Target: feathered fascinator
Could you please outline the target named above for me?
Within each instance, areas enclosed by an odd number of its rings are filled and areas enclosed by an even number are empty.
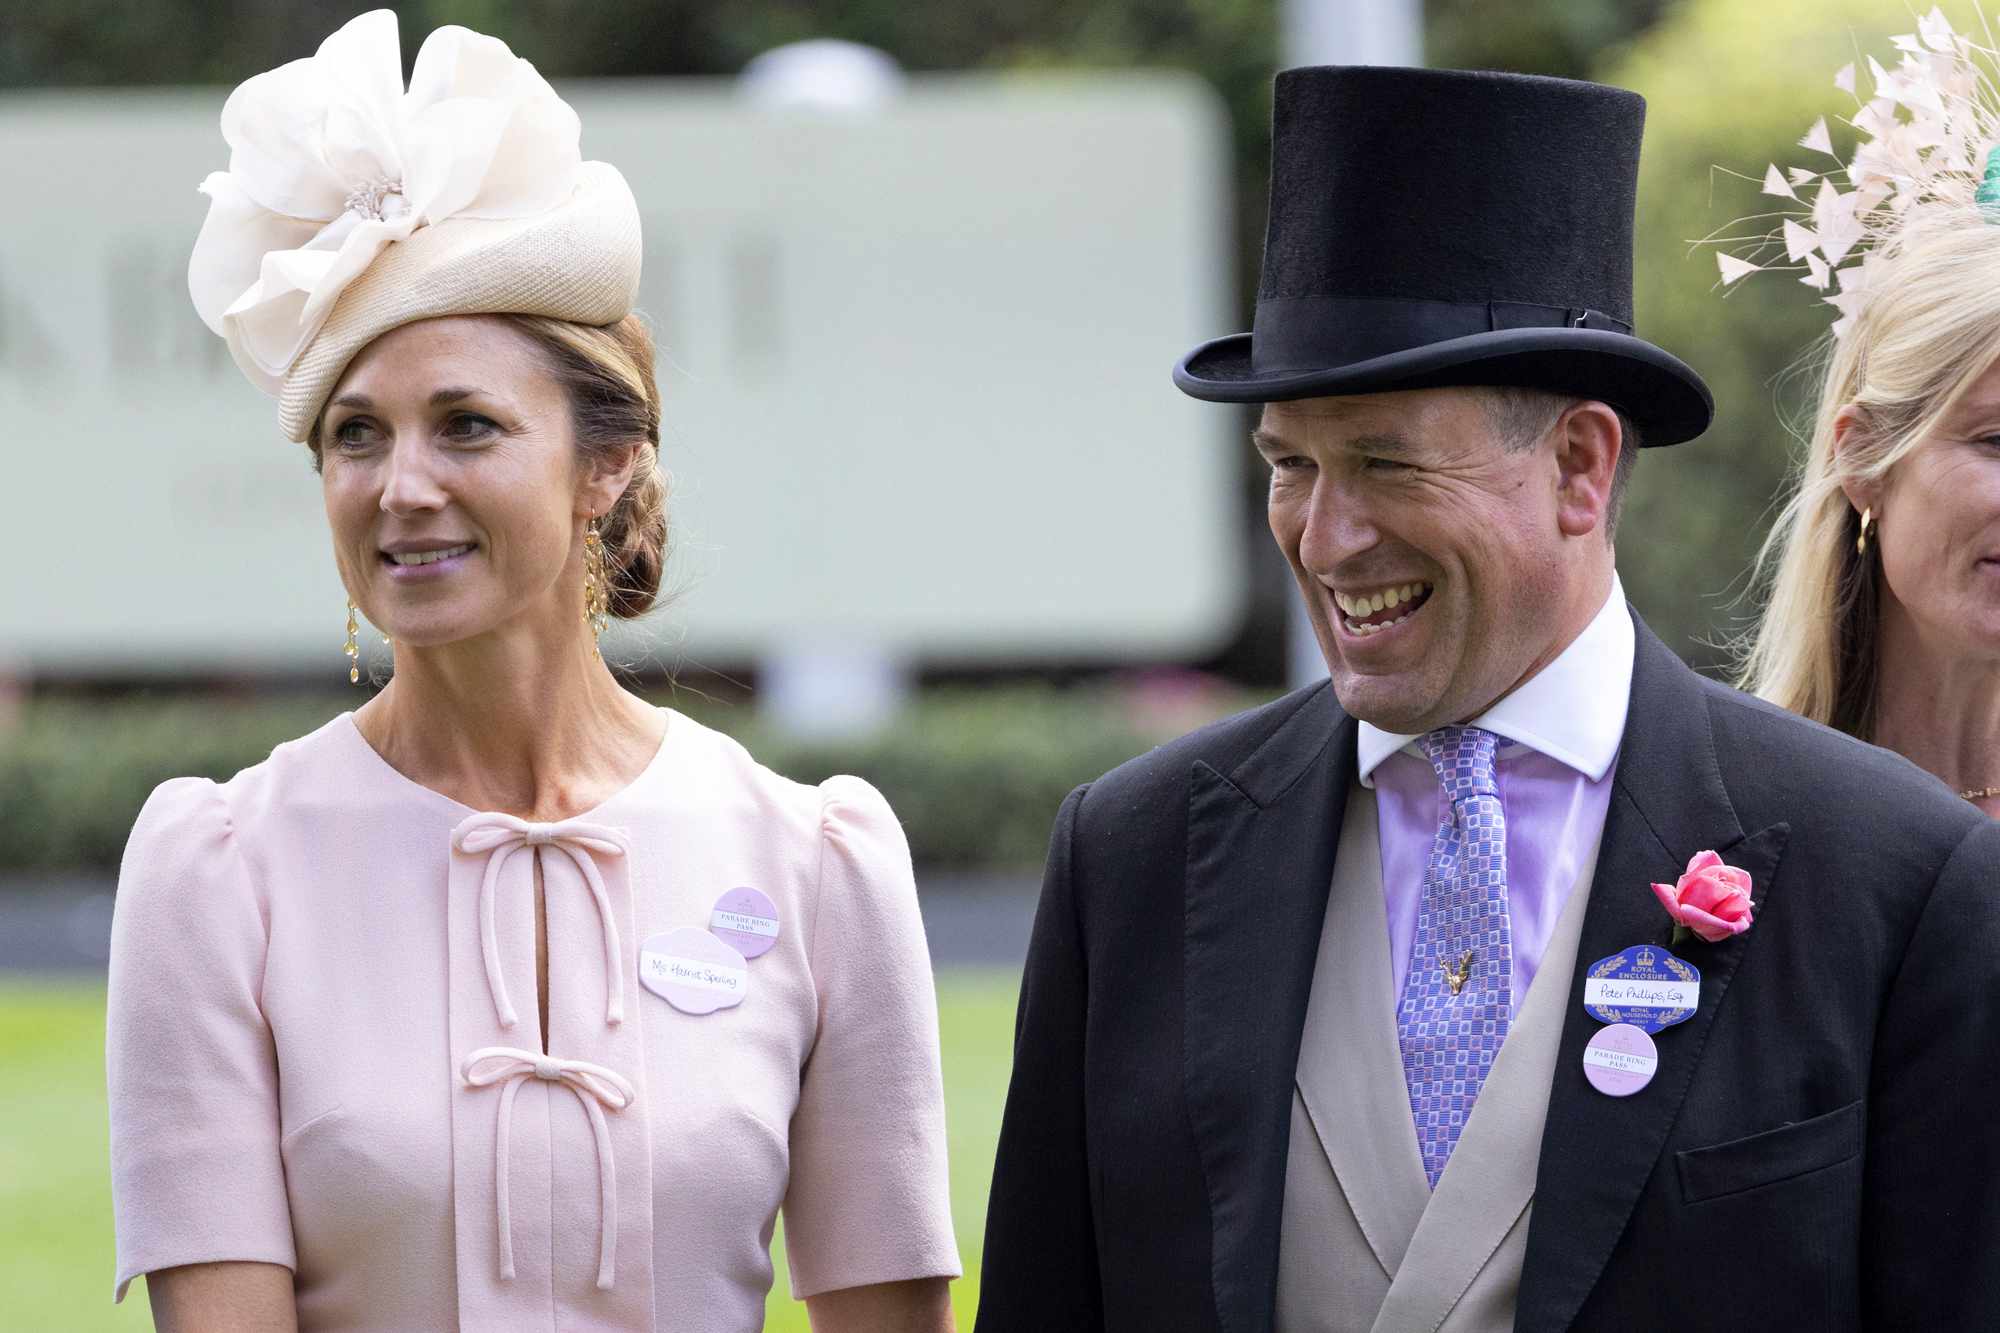
[[[1834,86],[1855,99],[1856,111],[1846,122],[1858,135],[1850,159],[1842,165],[1825,117],[1817,118],[1798,144],[1810,153],[1813,166],[1767,167],[1761,191],[1794,207],[1780,210],[1781,230],[1755,238],[1746,249],[1716,256],[1725,287],[1758,270],[1804,272],[1799,281],[1822,292],[1838,313],[1831,332],[1838,339],[1850,328],[1876,274],[1879,251],[1916,216],[1937,209],[1981,209],[2000,223],[2000,94],[1996,94],[1996,51],[1956,32],[1938,8],[1918,22],[1917,31],[1891,39],[1901,58],[1892,71],[1870,55],[1865,66],[1870,95],[1865,101],[1857,90],[1861,74],[1852,62],[1836,72]]]
[[[199,186],[212,203],[188,265],[194,306],[255,386],[279,398],[281,423],[289,439],[302,441],[349,359],[373,338],[404,323],[447,314],[522,313],[605,325],[630,313],[639,277],[640,237],[636,203],[615,167],[581,160],[579,118],[533,67],[498,40],[455,26],[439,28],[424,42],[405,90],[396,16],[382,9],[355,18],[325,40],[315,54],[254,77],[233,90],[220,118],[231,161]]]

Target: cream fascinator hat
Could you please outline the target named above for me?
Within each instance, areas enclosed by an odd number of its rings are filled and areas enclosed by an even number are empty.
[[[395,13],[382,9],[355,18],[325,40],[316,54],[254,77],[233,90],[220,117],[231,163],[199,186],[212,202],[188,266],[193,304],[255,386],[279,399],[280,424],[289,440],[303,441],[349,359],[374,338],[408,322],[454,314],[517,313],[598,325],[616,322],[633,308],[641,266],[641,231],[636,203],[621,173],[606,163],[581,161],[579,118],[530,64],[498,40],[454,25],[438,29],[422,44],[407,91],[402,87],[399,36]]]
[[[1775,212],[1742,221],[1765,227],[1775,218],[1779,229],[1755,235],[1720,237],[1716,259],[1725,288],[1758,271],[1792,271],[1838,312],[1830,331],[1839,340],[1854,326],[1880,273],[1884,254],[1919,221],[1977,218],[2000,223],[2000,53],[1957,32],[1936,7],[1917,22],[1917,31],[1890,39],[1900,58],[1892,70],[1869,55],[1863,72],[1852,62],[1836,72],[1832,84],[1855,104],[1845,122],[1857,133],[1854,147],[1843,161],[1822,115],[1798,142],[1812,165],[1767,168],[1760,192],[1781,201]]]

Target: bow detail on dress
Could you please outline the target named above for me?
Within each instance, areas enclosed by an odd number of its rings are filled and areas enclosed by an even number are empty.
[[[588,1112],[596,1144],[600,1185],[600,1263],[596,1284],[600,1290],[610,1290],[614,1282],[617,1233],[617,1200],[615,1167],[609,1133],[602,1106],[619,1112],[631,1107],[636,1095],[631,1084],[615,1071],[583,1061],[558,1059],[509,1047],[484,1047],[470,1053],[461,1067],[461,1076],[469,1089],[504,1083],[498,1114],[495,1151],[496,1210],[501,1259],[500,1277],[506,1281],[515,1278],[509,1198],[511,1110],[522,1081],[530,1076],[568,1086]]]
[[[470,816],[454,829],[453,846],[467,855],[487,854],[478,907],[485,969],[500,1025],[512,1029],[518,1020],[502,976],[495,924],[495,889],[501,870],[517,849],[535,847],[537,857],[549,854],[542,849],[558,848],[569,856],[591,892],[602,925],[607,997],[606,1022],[613,1025],[623,1022],[623,975],[619,934],[606,887],[592,855],[626,856],[628,846],[619,830],[574,820],[550,824],[534,824],[503,813],[483,813]]]

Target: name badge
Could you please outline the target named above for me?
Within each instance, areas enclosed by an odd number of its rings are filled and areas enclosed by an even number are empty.
[[[1701,975],[1696,968],[1657,945],[1635,945],[1594,963],[1585,973],[1584,1006],[1593,1017],[1606,1024],[1629,1024],[1651,1035],[1693,1017],[1699,1005]]]
[[[753,959],[769,951],[776,943],[780,933],[778,909],[766,894],[752,887],[736,887],[723,894],[712,907],[709,929],[717,936],[740,952],[747,959]]]
[[[745,958],[735,949],[708,931],[692,927],[683,927],[647,938],[639,952],[640,983],[681,1011],[693,1015],[705,1015],[741,1004],[747,993],[749,974]]]
[[[1659,1061],[1655,1043],[1645,1030],[1630,1024],[1616,1024],[1601,1029],[1587,1042],[1582,1061],[1586,1079],[1601,1093],[1615,1097],[1629,1096],[1648,1086],[1657,1072]]]

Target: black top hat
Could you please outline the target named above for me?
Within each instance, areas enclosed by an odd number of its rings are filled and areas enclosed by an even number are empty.
[[[1496,73],[1356,66],[1282,71],[1276,80],[1270,217],[1253,333],[1221,338],[1195,349],[1175,369],[1175,383],[1193,397],[1220,402],[1255,402],[1456,385],[1504,385],[1547,389],[1606,401],[1635,421],[1645,445],[1675,444],[1701,434],[1712,417],[1712,398],[1699,376],[1683,362],[1631,334],[1632,231],[1644,101],[1630,91],[1577,81]]]

